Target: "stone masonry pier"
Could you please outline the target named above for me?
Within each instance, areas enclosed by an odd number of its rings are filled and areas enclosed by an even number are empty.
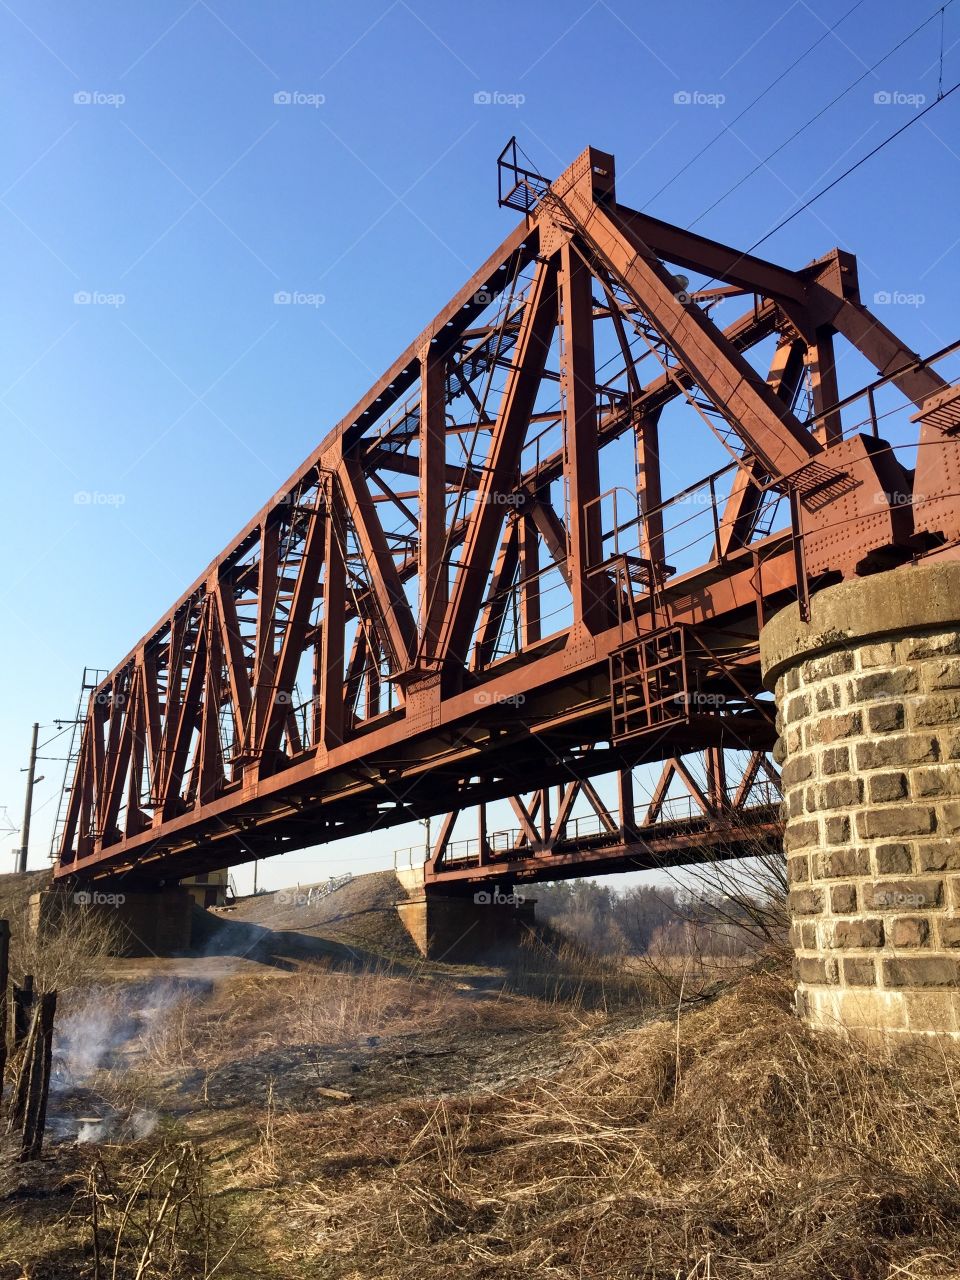
[[[776,692],[780,723],[790,901],[800,1012],[811,1026],[838,1028],[885,1039],[937,1035],[960,1039],[960,563],[945,560],[894,570],[830,587],[813,597],[811,621],[803,624],[796,605],[773,617],[761,634],[765,682]]]

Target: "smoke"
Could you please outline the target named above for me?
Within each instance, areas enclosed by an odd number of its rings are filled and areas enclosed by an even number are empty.
[[[92,1144],[107,1141],[137,1141],[149,1136],[160,1120],[155,1111],[142,1105],[120,1107],[109,1101],[105,1094],[120,1094],[144,1065],[150,1044],[161,1034],[175,1011],[192,995],[210,990],[211,984],[159,978],[151,982],[95,987],[86,993],[82,1003],[57,1020],[54,1036],[49,1128],[52,1138]]]

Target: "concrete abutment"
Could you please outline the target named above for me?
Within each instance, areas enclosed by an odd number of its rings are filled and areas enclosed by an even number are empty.
[[[193,898],[187,889],[165,887],[154,890],[123,890],[94,886],[81,886],[56,883],[29,897],[29,921],[31,933],[51,936],[65,924],[70,927],[69,916],[78,919],[81,912],[95,925],[101,923],[110,941],[111,954],[127,956],[165,956],[185,951],[190,947],[193,904]]]
[[[773,617],[760,636],[765,681],[776,693],[781,734],[778,753],[783,763],[785,838],[799,1011],[810,1026],[834,1028],[888,1041],[937,1035],[960,1040],[960,563],[943,560],[908,566],[827,588],[812,598],[810,622],[802,622],[796,605]]]
[[[534,901],[504,884],[473,886],[459,894],[425,888],[421,869],[414,868],[397,874],[408,896],[396,906],[401,920],[421,954],[428,959],[453,963],[467,963],[480,961],[518,946],[534,925]]]

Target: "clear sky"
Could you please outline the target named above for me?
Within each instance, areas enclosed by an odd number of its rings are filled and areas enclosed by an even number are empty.
[[[936,96],[941,70],[945,89],[960,79],[960,3],[954,2],[873,72],[869,69],[939,6],[917,0],[678,1],[488,0],[480,6],[430,0],[276,0],[156,0],[136,5],[108,0],[0,0],[2,370],[4,606],[0,640],[0,803],[19,826],[30,724],[73,714],[83,664],[110,668],[168,607],[512,228],[513,213],[497,209],[495,157],[512,132],[543,172],[554,177],[589,143],[616,154],[621,201],[745,248]],[[958,336],[960,94],[949,99],[764,245],[763,254],[797,267],[837,245],[859,253],[863,297],[891,295],[880,314],[916,348],[928,353]],[[399,830],[313,854],[291,855],[264,872],[272,885],[372,867],[394,848],[420,837]],[[44,863],[63,764],[41,761],[30,865]],[[861,75],[845,97],[767,163],[762,160]],[[0,870],[10,870],[16,833],[0,838]],[[276,292],[306,294],[310,301],[277,306]],[[746,174],[739,189],[700,216]],[[764,100],[737,118],[769,83]],[[795,71],[789,64],[820,41]]]

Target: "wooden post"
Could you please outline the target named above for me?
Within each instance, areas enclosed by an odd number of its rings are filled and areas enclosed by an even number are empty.
[[[38,1030],[39,1008],[37,1008],[31,1023],[12,1096],[8,1118],[7,1133],[22,1131],[27,1101],[30,1072]]]
[[[57,997],[56,991],[41,994],[36,1009],[34,1026],[38,1028],[33,1047],[33,1057],[30,1065],[20,1160],[37,1159],[41,1152],[44,1133],[51,1071],[53,1031]]]
[[[30,1010],[33,1004],[34,994],[34,979],[32,974],[25,974],[23,982],[23,987],[13,984],[13,1039],[12,1046],[15,1051],[26,1037],[28,1031]]]
[[[0,1100],[2,1100],[4,1075],[7,1053],[7,992],[9,969],[9,942],[10,932],[8,920],[0,919]]]

